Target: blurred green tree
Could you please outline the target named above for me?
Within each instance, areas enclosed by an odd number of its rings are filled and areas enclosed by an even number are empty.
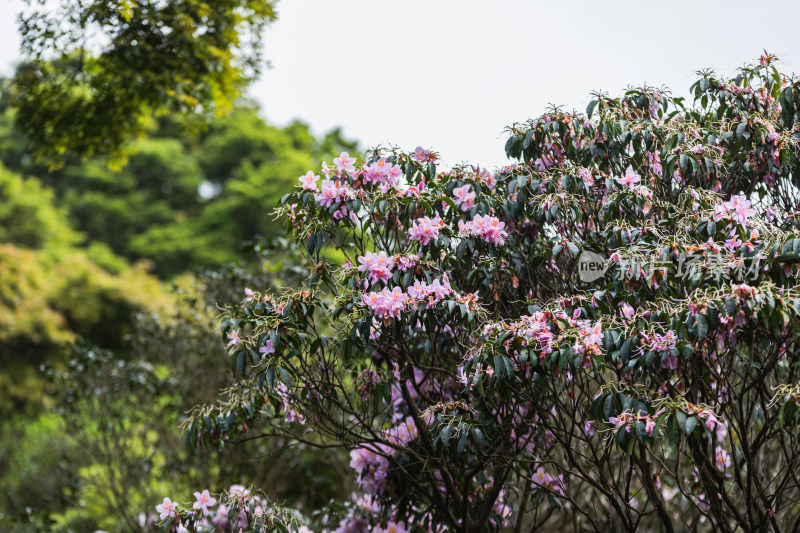
[[[263,67],[260,36],[265,26],[275,19],[275,2],[262,0],[153,0],[145,2],[134,0],[66,0],[55,4],[46,0],[27,0],[31,7],[18,18],[25,62],[21,65],[14,80],[16,127],[27,135],[37,156],[54,166],[61,166],[65,152],[85,157],[103,153],[119,156],[129,141],[144,134],[153,115],[168,114],[196,125],[219,113],[228,113],[244,88]]]

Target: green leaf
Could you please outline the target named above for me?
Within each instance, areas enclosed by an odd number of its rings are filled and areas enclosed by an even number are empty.
[[[697,424],[697,419],[694,417],[687,417],[683,425],[684,431],[687,436],[690,435],[695,428]]]
[[[588,105],[586,109],[587,117],[587,118],[591,118],[593,114],[593,112],[598,102],[597,100],[592,100]]]
[[[667,422],[667,437],[669,442],[673,445],[678,445],[680,438],[680,434],[679,423],[676,416],[672,415],[674,416],[670,416]]]
[[[472,432],[473,440],[475,446],[480,447],[483,441],[483,435],[481,430],[477,427],[473,427],[471,431]]]
[[[460,429],[462,434],[457,445],[457,454],[460,455],[462,454],[466,444],[469,433],[463,425]]]
[[[704,339],[707,336],[709,327],[705,316],[698,313],[695,318],[697,327],[697,338],[700,340]]]
[[[246,351],[240,351],[237,356],[237,370],[240,376],[244,376],[246,368]]]
[[[615,401],[615,397],[613,394],[609,394],[606,398],[604,405],[604,412],[605,420],[607,420],[613,416],[614,416],[616,410]]]
[[[446,447],[449,443],[451,436],[452,432],[452,428],[451,426],[447,426],[441,430],[439,435],[440,439]]]

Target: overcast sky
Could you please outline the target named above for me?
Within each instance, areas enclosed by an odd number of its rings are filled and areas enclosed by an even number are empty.
[[[592,90],[604,90],[616,94],[631,84],[665,86],[685,95],[697,69],[711,67],[726,74],[745,62],[756,60],[764,48],[782,58],[784,71],[800,72],[800,45],[796,25],[800,17],[800,2],[645,0],[568,1],[512,0],[283,0],[278,4],[279,19],[264,34],[265,56],[273,65],[251,89],[249,94],[262,104],[264,117],[279,126],[297,118],[309,123],[316,134],[341,125],[347,137],[357,139],[365,147],[388,142],[410,150],[419,144],[440,151],[446,163],[470,162],[492,167],[505,164],[503,127],[543,113],[549,103],[584,110]],[[0,0],[0,73],[8,74],[19,54],[14,17],[22,0]]]

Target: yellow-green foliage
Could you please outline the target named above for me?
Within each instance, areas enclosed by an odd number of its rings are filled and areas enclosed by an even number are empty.
[[[82,236],[70,228],[65,213],[53,206],[53,193],[32,178],[24,178],[0,167],[0,351],[7,373],[0,381],[0,411],[19,406],[26,396],[35,397],[35,375],[28,370],[50,358],[59,351],[60,346],[80,336],[100,345],[112,347],[119,346],[125,334],[130,332],[132,314],[138,311],[163,312],[172,306],[171,299],[162,289],[158,280],[147,273],[147,265],[143,263],[132,266],[109,251],[104,245],[94,244],[88,248],[78,247]]]

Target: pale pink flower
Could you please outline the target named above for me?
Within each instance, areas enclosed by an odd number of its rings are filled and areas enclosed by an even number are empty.
[[[209,514],[208,506],[213,506],[217,503],[216,499],[211,496],[208,490],[204,490],[202,493],[198,492],[193,492],[196,500],[193,505],[194,509],[202,510],[204,516]]]
[[[626,186],[630,189],[634,189],[634,185],[641,180],[641,176],[634,171],[630,165],[626,170],[624,175],[620,178],[616,178],[615,181],[622,186]]]
[[[172,502],[170,498],[166,497],[163,499],[163,503],[156,506],[156,511],[160,513],[160,519],[164,520],[168,518],[177,516],[177,506]]]
[[[355,172],[355,167],[354,165],[356,160],[355,158],[351,158],[348,152],[342,152],[339,157],[334,159],[333,162],[336,166],[339,172],[345,171],[351,173]]]
[[[409,231],[409,239],[420,241],[420,244],[424,246],[437,239],[439,234],[440,229],[444,227],[443,221],[437,216],[432,219],[428,217],[419,218],[414,222],[412,227]]]
[[[309,171],[305,174],[297,179],[301,182],[302,189],[311,191],[318,192],[317,182],[320,178],[319,176],[315,175],[313,171]]]
[[[471,187],[468,183],[463,186],[452,190],[455,198],[455,204],[460,207],[463,211],[467,211],[473,208],[476,197],[476,192],[471,191]]]
[[[358,271],[363,272],[367,272],[370,278],[370,283],[384,282],[388,281],[392,275],[392,270],[394,266],[394,259],[388,256],[384,250],[376,254],[372,252],[367,252],[365,256],[358,257],[359,264]]]
[[[228,335],[229,339],[230,339],[227,345],[228,346],[239,346],[242,341],[242,340],[239,335],[239,331],[238,329],[236,330],[232,330]]]
[[[731,460],[729,455],[726,450],[719,446],[717,446],[715,450],[715,461],[717,469],[723,472],[727,466],[728,468],[731,464]]]
[[[262,359],[268,355],[275,353],[275,350],[272,339],[267,339],[264,345],[260,347],[258,351],[261,355]]]
[[[543,467],[540,466],[534,474],[532,481],[533,485],[552,491],[563,496],[564,495],[563,484],[563,475],[560,475],[554,478],[554,477],[544,471]]]

